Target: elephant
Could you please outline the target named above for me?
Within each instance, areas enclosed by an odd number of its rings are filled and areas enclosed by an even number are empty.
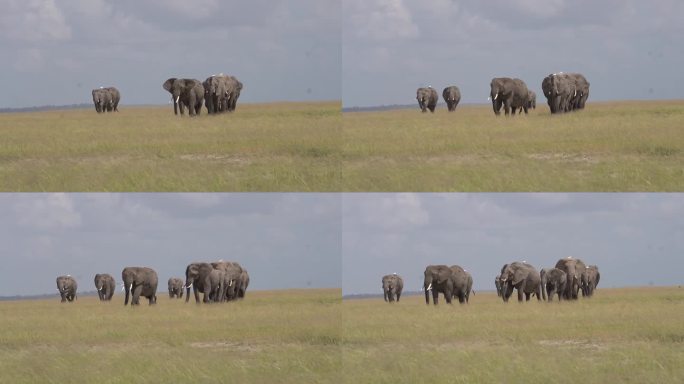
[[[454,282],[452,278],[453,270],[449,267],[445,265],[428,265],[424,272],[424,283],[423,288],[424,288],[426,304],[430,305],[429,298],[430,292],[432,292],[434,306],[438,304],[438,297],[439,293],[443,293],[448,304],[451,304],[451,300],[453,296],[454,289],[453,284]]]
[[[589,94],[589,83],[583,75],[578,73],[566,73],[561,72],[551,74],[544,78],[542,82],[542,88],[552,114],[562,113],[578,109],[583,109],[588,98]]]
[[[210,263],[214,269],[218,269],[224,271],[223,282],[222,300],[229,301],[240,298],[241,290],[244,284],[248,285],[249,281],[249,277],[247,273],[243,274],[244,270],[239,263],[235,262],[219,260],[221,261]],[[246,292],[246,285],[245,285],[244,289]],[[246,277],[246,281],[242,280]]]
[[[528,90],[528,97],[527,106],[528,110],[531,109],[536,109],[536,94],[534,91]],[[522,113],[523,109],[521,106],[518,111],[519,114]]]
[[[527,105],[528,101],[528,89],[524,81],[517,78],[513,79],[506,77],[502,78],[493,78],[490,84],[490,96],[494,112],[498,117],[502,104],[504,108],[505,115],[509,115],[512,109],[512,115],[515,115],[516,108],[522,108],[527,115],[528,109]]]
[[[539,302],[541,299],[541,280],[539,272],[530,264],[523,262],[515,262],[504,265],[501,272],[502,296],[504,303],[508,301],[514,289],[517,289],[519,303],[523,301],[523,295],[525,296],[525,300],[529,301],[532,294],[537,296]]]
[[[106,274],[96,274],[94,278],[94,282],[97,290],[100,301],[110,301],[114,293],[115,287],[116,285],[115,280],[112,275]]]
[[[95,108],[98,113],[118,111],[118,104],[120,100],[120,94],[118,90],[114,87],[108,87],[106,88],[102,87],[97,89],[93,89],[92,92],[93,101]]]
[[[475,294],[475,292],[472,288],[473,284],[473,280],[472,276],[468,271],[464,270],[467,276],[467,280],[466,291],[465,299],[466,303],[468,303],[470,294],[471,293]]]
[[[186,268],[186,281],[184,286],[187,290],[186,295],[186,304],[190,298],[190,289],[192,286],[196,303],[199,303],[199,293],[204,293],[203,302],[208,303],[217,299],[216,293],[219,288],[224,286],[223,280],[226,271],[222,271],[224,274],[212,273],[215,269],[212,264],[199,262],[189,264]],[[218,297],[222,298],[224,294],[219,294]]]
[[[390,303],[395,301],[399,302],[400,298],[403,288],[403,281],[402,277],[395,273],[390,275],[386,275],[382,277],[382,283],[384,298],[385,301]]]
[[[502,297],[502,289],[501,282],[500,280],[501,276],[499,273],[495,278],[495,285],[498,297]]]
[[[76,280],[70,275],[60,276],[56,278],[57,289],[60,293],[61,298],[61,302],[73,302],[77,297],[77,293],[76,295],[78,285]]]
[[[443,98],[446,103],[449,112],[455,111],[456,108],[461,98],[460,89],[456,86],[449,86],[444,89],[442,94]]]
[[[177,116],[179,108],[181,116],[184,114],[184,107],[188,108],[190,116],[199,115],[204,100],[205,92],[202,83],[195,79],[186,79],[168,78],[163,84],[163,88],[171,94],[174,105],[174,112]]]
[[[205,94],[205,104],[209,113],[212,114],[222,112],[234,111],[243,85],[238,79],[233,76],[229,76],[221,74],[208,77],[203,83]]]
[[[561,301],[566,288],[567,276],[565,272],[556,268],[547,269],[543,268],[540,272],[540,276],[542,289],[542,295],[544,300],[552,301],[554,295],[558,294],[558,300]]]
[[[168,279],[168,288],[169,298],[174,299],[172,298],[177,298],[181,299],[183,296],[183,282],[182,278],[172,277]]]
[[[555,266],[557,268],[565,272],[567,276],[566,288],[564,295],[564,299],[570,300],[577,299],[579,290],[581,289],[584,297],[586,293],[584,285],[586,281],[586,264],[581,259],[577,259],[569,256],[570,257],[559,259]]]
[[[240,285],[238,291],[238,295],[237,295],[239,299],[244,299],[250,280],[249,275],[247,270],[243,268],[242,272],[240,276]]]
[[[426,88],[418,88],[416,94],[416,98],[418,101],[420,109],[424,113],[429,109],[433,114],[438,100],[438,95],[436,91],[430,85]]]
[[[595,289],[599,282],[600,278],[600,274],[597,265],[591,265],[586,267],[586,274],[587,276],[585,290],[588,297],[592,296]]]
[[[158,283],[158,277],[156,271],[147,267],[125,267],[122,271],[122,277],[125,293],[125,301],[124,305],[128,305],[129,299],[129,295],[132,295],[131,300],[131,306],[138,305],[140,296],[147,298],[150,305],[156,304],[157,299],[156,295]]]

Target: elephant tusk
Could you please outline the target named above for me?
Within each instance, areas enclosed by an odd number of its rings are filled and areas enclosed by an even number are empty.
[[[230,279],[229,284],[228,286],[232,286],[233,280],[231,280]]]
[[[496,100],[498,98],[498,94],[499,93],[495,94],[494,100]]]
[[[175,103],[177,103],[179,102],[179,97],[181,96],[178,96],[177,98],[176,96]]]
[[[132,282],[129,286],[129,290],[132,290]]]
[[[430,291],[432,287],[432,284],[430,283],[427,289],[426,290],[426,291]]]

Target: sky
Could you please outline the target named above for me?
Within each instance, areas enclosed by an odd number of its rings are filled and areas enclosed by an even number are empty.
[[[341,200],[339,195],[323,194],[250,193],[246,194],[181,194],[130,193],[122,194],[40,194],[0,194],[0,296],[27,295],[56,293],[56,276],[70,274],[76,278],[81,292],[94,290],[94,274],[109,273],[120,283],[122,269],[127,266],[147,266],[156,270],[159,278],[158,292],[166,292],[168,278],[183,277],[187,264],[197,261],[216,261],[221,259],[239,262],[250,274],[250,290],[341,287]]]
[[[0,0],[0,53],[0,75],[5,91],[0,94],[0,108],[13,108],[46,105],[62,105],[92,102],[91,90],[103,86],[115,86],[121,91],[121,105],[140,104],[166,104],[171,98],[161,85],[170,77],[204,79],[215,73],[234,74],[244,85],[240,98],[241,102],[297,101],[308,100],[339,100],[341,96],[341,0],[335,0],[80,0]]]
[[[461,89],[462,103],[487,103],[490,82],[493,77],[520,77],[537,95],[538,104],[546,107],[540,84],[544,77],[553,72],[582,72],[591,84],[589,101],[635,99],[663,99],[682,98],[680,88],[684,85],[684,45],[681,40],[684,35],[684,2],[677,0],[497,0],[479,1],[457,0],[344,0],[342,6],[343,107],[415,104],[415,92],[418,87],[431,85],[440,93],[445,86],[456,85]]]
[[[343,199],[343,225],[342,246],[343,294],[382,294],[381,279],[384,274],[398,273],[404,278],[404,291],[417,291],[421,290],[425,266],[432,264],[459,265],[473,274],[474,290],[494,290],[494,279],[504,264],[514,261],[527,261],[539,269],[554,266],[559,259],[570,256],[582,259],[588,264],[598,266],[601,276],[599,287],[613,287],[684,284],[684,278],[681,271],[684,266],[684,194],[638,194],[626,193],[570,194],[460,193],[438,194],[344,194]]]

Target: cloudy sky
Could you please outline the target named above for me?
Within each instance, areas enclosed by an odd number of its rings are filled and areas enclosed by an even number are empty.
[[[415,103],[415,88],[431,85],[440,91],[448,85],[459,85],[464,103],[486,103],[491,77],[521,77],[542,98],[541,81],[549,72],[583,72],[591,84],[590,100],[647,99],[681,98],[681,88],[684,83],[684,46],[681,41],[684,31],[684,2],[677,0],[501,0],[479,1],[455,0],[344,0],[343,5],[343,106],[348,107]]]
[[[250,194],[0,194],[0,296],[56,293],[55,277],[67,273],[77,278],[80,290],[94,290],[93,276],[97,273],[110,273],[120,282],[124,266],[147,266],[156,269],[160,282],[159,290],[165,292],[168,277],[184,275],[186,264],[195,261],[231,260],[240,262],[251,274],[250,289],[259,290],[294,288],[341,287],[340,230],[341,199],[337,194]]]
[[[265,102],[283,100],[332,100],[341,98],[341,0],[68,0],[1,0],[0,27],[0,72],[5,92],[0,93],[0,108],[91,102],[91,90],[100,86],[116,85],[122,93],[122,104],[165,104],[170,98],[161,85],[168,77],[188,77],[203,80],[210,75],[221,72],[237,76],[244,84],[241,102]]]
[[[343,294],[381,293],[381,276],[395,272],[403,276],[406,290],[420,291],[425,266],[431,264],[457,264],[472,272],[475,290],[494,290],[493,280],[504,263],[525,260],[538,267],[553,267],[558,259],[569,256],[578,257],[590,264],[598,264],[601,274],[600,287],[610,287],[684,284],[681,270],[684,263],[684,194],[485,194],[346,194],[343,198]]]

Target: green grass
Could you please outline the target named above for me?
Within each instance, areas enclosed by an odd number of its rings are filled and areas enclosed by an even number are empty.
[[[346,191],[658,191],[684,191],[684,101],[589,103],[584,111],[562,115],[550,115],[547,106],[541,104],[527,116],[496,117],[489,106],[461,106],[452,114],[442,107],[433,114],[421,114],[418,109],[352,113],[343,113],[343,186]]]
[[[348,300],[343,301],[344,327],[342,338],[344,377],[348,383],[519,383],[683,383],[684,377],[684,288],[598,289],[593,298],[576,302],[548,303],[534,301],[521,304],[514,302],[504,303],[493,293],[479,293],[471,297],[471,304],[426,306],[422,296],[403,297],[401,302],[390,305],[380,299]]]
[[[241,105],[235,113],[212,116],[204,114],[196,118],[174,116],[171,107],[121,107],[119,113],[99,115],[93,109],[43,112],[0,114],[0,190],[5,191],[331,191],[341,189],[340,182],[341,115],[339,102],[311,102],[305,103],[253,104]]]
[[[248,383],[338,383],[341,370],[340,329],[341,306],[340,289],[325,290],[297,290],[248,293],[245,301],[218,305],[197,305],[159,295],[158,305],[150,307],[145,303],[136,308],[124,307],[122,296],[118,294],[111,303],[100,303],[96,297],[83,297],[72,303],[61,304],[56,296],[55,300],[0,302],[0,382],[25,383],[138,383],[143,382],[166,383]]]

